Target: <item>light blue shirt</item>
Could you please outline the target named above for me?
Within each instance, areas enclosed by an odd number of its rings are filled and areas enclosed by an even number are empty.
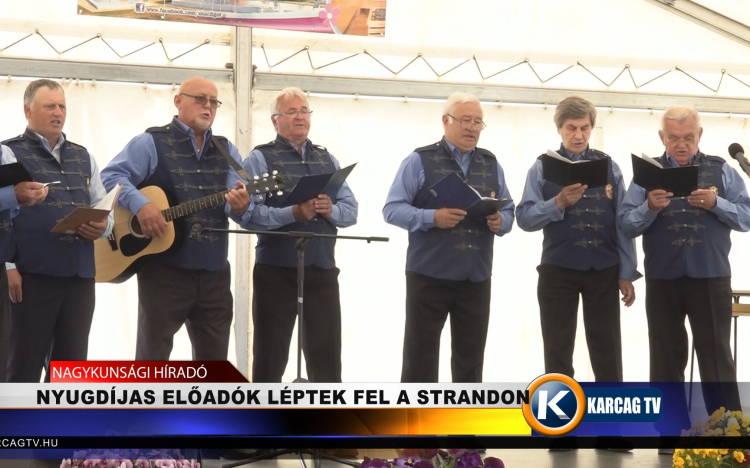
[[[145,204],[151,202],[135,187],[154,173],[158,163],[158,157],[152,133],[143,133],[132,139],[125,147],[102,171],[102,176],[105,186],[110,189],[118,184],[123,184],[118,203],[136,215]],[[204,132],[202,148],[198,149],[196,143],[194,130],[175,118],[175,121],[190,137],[197,159],[201,157],[210,141],[212,133],[210,129]],[[253,204],[252,198],[248,210],[240,216],[233,213],[229,204],[225,202],[225,213],[233,220],[239,224],[249,217]],[[230,165],[225,186],[229,189],[237,188],[236,181],[244,182]],[[241,163],[241,157],[236,147],[228,140],[229,153],[237,162]]]
[[[548,200],[544,200],[542,191],[545,181],[543,177],[542,161],[537,159],[533,166],[529,169],[523,195],[516,212],[518,226],[525,231],[530,232],[541,230],[549,223],[563,220],[565,210],[560,211],[554,197]],[[623,232],[618,223],[616,223],[616,242],[620,261],[619,278],[634,281],[642,276],[637,270],[637,262],[635,242]],[[611,160],[613,174],[615,181],[614,192],[616,208],[619,212],[622,208],[622,202],[626,193],[620,168],[615,161]],[[567,156],[574,161],[583,159],[583,153],[574,155],[565,149]]]
[[[91,176],[89,184],[89,193],[91,206],[94,206],[106,196],[107,192],[103,184],[99,169],[94,156],[89,153],[90,159],[90,166]],[[44,147],[56,160],[59,164],[61,161],[61,149],[62,145],[65,141],[65,137],[61,133],[55,148],[51,148],[47,139],[38,133],[33,132],[38,136]],[[1,164],[9,164],[17,162],[17,157],[9,147],[2,145],[0,160]],[[100,237],[105,238],[111,233],[114,222],[114,215],[111,211],[108,217],[108,224],[104,234]],[[19,207],[13,191],[13,198],[15,206],[11,208],[11,216],[14,217],[19,213]],[[15,264],[10,263],[6,263],[6,269],[16,269]],[[12,186],[9,189],[14,190]],[[4,196],[0,193],[0,197]]]
[[[10,210],[19,207],[19,205],[15,193],[15,189],[13,185],[0,188],[0,211]],[[0,161],[1,161],[3,152],[2,150],[3,146],[0,144]]]
[[[728,164],[722,164],[722,182],[724,186],[725,197],[716,197],[717,205],[709,211],[717,216],[719,220],[726,224],[732,229],[744,232],[750,230],[750,202],[745,184],[738,172]],[[635,183],[631,183],[624,200],[618,216],[618,223],[625,234],[632,238],[642,235],[650,226],[658,216],[659,211],[652,211],[648,206],[648,196],[645,189]],[[679,163],[667,154],[667,161],[670,166],[677,167]],[[693,164],[694,156],[689,159],[689,164]]]
[[[388,194],[385,205],[382,210],[385,221],[411,232],[421,230],[425,231],[435,227],[434,217],[437,210],[416,208],[412,204],[417,194],[424,184],[425,174],[420,155],[413,151],[402,163],[397,172],[393,183]],[[451,144],[447,140],[443,139],[449,148],[454,159],[459,165],[464,175],[468,173],[470,163],[475,151],[474,150],[461,154],[460,150]],[[509,203],[500,212],[502,220],[500,229],[496,235],[501,236],[510,231],[515,217],[514,212],[514,203]],[[504,171],[498,162],[497,167],[499,190],[497,198],[511,198],[504,179]]]
[[[251,215],[247,221],[243,219],[243,227],[250,230],[273,230],[295,222],[291,206],[279,208],[265,205],[265,195],[255,196],[255,204]],[[345,181],[338,191],[335,198],[332,202],[332,213],[328,219],[336,226],[341,228],[350,226],[356,223],[358,211],[358,203],[348,184]],[[269,171],[265,157],[260,150],[254,149],[243,162],[243,168],[253,176],[261,176]],[[305,160],[306,155],[307,141],[302,144],[301,159]],[[334,156],[329,154],[336,170],[340,170],[340,164]],[[287,140],[290,145],[297,146]]]

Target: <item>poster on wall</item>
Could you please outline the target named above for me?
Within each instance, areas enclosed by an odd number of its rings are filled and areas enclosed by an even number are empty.
[[[361,36],[383,37],[385,33],[386,0],[121,0],[78,0],[78,14],[170,21],[207,23],[234,26],[251,27]]]

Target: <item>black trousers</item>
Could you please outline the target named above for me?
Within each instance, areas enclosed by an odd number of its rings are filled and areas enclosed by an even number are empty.
[[[22,302],[11,305],[9,352],[7,374],[7,382],[39,382],[46,361],[87,360],[88,341],[95,305],[95,284],[93,278],[67,277],[58,277],[26,273],[22,273]],[[49,374],[44,380],[49,381]]]
[[[252,382],[281,382],[287,363],[291,339],[297,316],[297,269],[260,264],[256,264],[253,273],[253,359]],[[303,341],[302,346],[306,363],[307,377],[312,382],[341,382],[341,313],[339,295],[338,268],[326,269],[311,266],[305,268],[302,334]]]
[[[683,277],[675,280],[646,280],[646,308],[649,331],[650,365],[650,380],[656,382],[684,382],[685,370],[689,357],[688,338],[685,326],[685,316],[690,321],[697,357],[706,407],[709,415],[721,405],[730,410],[741,410],[735,368],[730,347],[731,311],[731,277],[699,279]]]
[[[545,373],[559,373],[574,377],[573,359],[577,322],[579,294],[583,301],[583,314],[586,337],[592,367],[597,382],[619,382],[623,381],[618,283],[619,265],[600,271],[591,270],[580,271],[543,264],[538,266],[539,277],[537,290],[544,347]]]
[[[406,317],[401,382],[438,382],[440,337],[447,318],[450,314],[451,334],[451,369],[453,382],[482,382],[484,353],[489,321],[489,310],[491,294],[491,278],[481,282],[441,280],[412,272],[406,272]]]
[[[192,270],[168,266],[151,261],[138,274],[139,307],[136,352],[136,360],[168,360],[172,350],[174,334],[185,324],[192,346],[192,356],[194,360],[203,361],[227,360],[230,330],[233,314],[233,298],[230,290],[231,280],[230,266],[218,271]]]
[[[10,335],[10,303],[6,269],[4,263],[0,264],[0,383],[6,382],[8,355]]]

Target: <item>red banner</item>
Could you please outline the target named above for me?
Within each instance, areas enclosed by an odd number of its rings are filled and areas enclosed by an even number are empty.
[[[181,382],[228,383],[248,383],[247,379],[228,361],[52,361],[50,365],[50,382],[55,383],[100,383]]]

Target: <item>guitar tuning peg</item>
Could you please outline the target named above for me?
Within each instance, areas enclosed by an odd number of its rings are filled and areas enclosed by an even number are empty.
[[[278,175],[278,170],[273,170],[272,173],[273,176]]]
[[[282,196],[283,194],[284,193],[280,190],[276,192],[277,196]]]
[[[258,177],[257,175],[252,178],[257,181],[258,179],[259,181],[259,175]]]
[[[264,179],[268,177],[268,173],[266,172],[267,173],[263,173],[263,177]]]

